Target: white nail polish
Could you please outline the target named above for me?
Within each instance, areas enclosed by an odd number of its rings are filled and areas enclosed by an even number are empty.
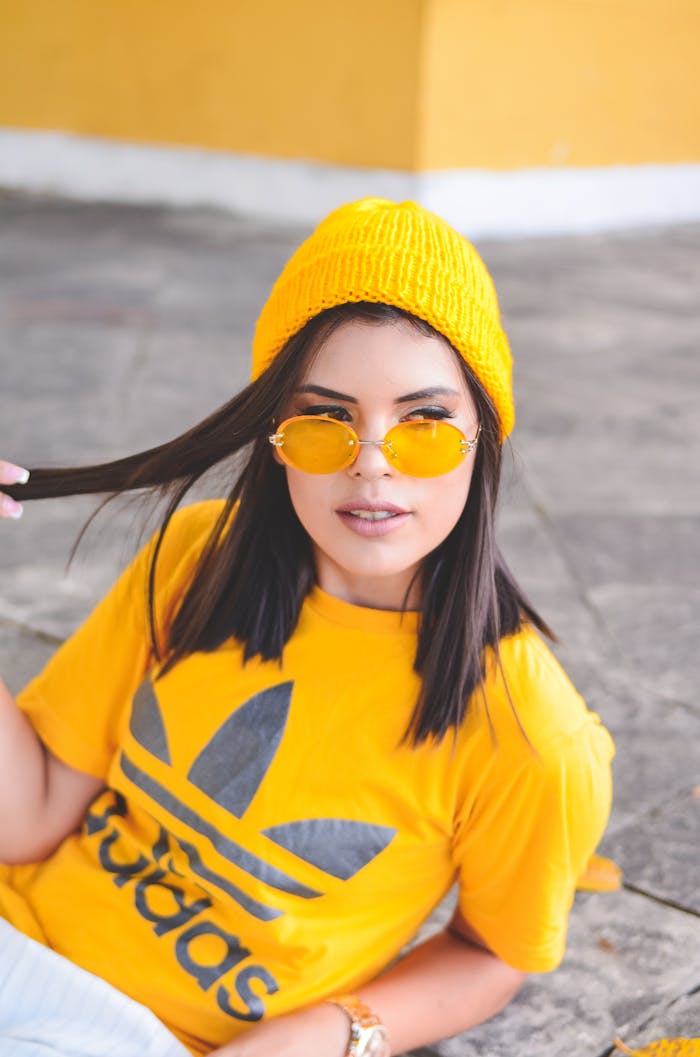
[[[30,475],[30,471],[26,469],[23,469],[16,479],[16,484],[25,484],[28,482]]]
[[[0,515],[10,518],[16,519],[22,516],[23,510],[23,505],[7,495],[0,494]]]

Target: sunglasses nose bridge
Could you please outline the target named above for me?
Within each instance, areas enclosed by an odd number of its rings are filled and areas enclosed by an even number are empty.
[[[382,456],[381,462],[376,459],[374,463],[370,463],[370,468],[376,466],[382,473],[386,473],[387,465],[392,466],[392,459],[393,451],[390,444],[383,440],[362,440],[358,439],[355,443],[355,448],[353,461],[351,465],[357,467],[358,460],[361,459],[362,452],[362,448],[379,448]]]

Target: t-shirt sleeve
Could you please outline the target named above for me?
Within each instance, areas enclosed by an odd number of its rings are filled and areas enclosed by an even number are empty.
[[[505,962],[525,972],[545,972],[558,966],[565,951],[567,921],[577,882],[602,835],[610,812],[612,790],[610,764],[614,751],[611,738],[594,713],[588,713],[585,723],[576,731],[524,758],[507,775],[496,765],[470,806],[468,817],[459,819],[454,846],[459,876],[459,909],[466,922],[473,927],[492,951]]]
[[[72,767],[105,779],[112,758],[118,747],[122,725],[132,698],[153,661],[147,606],[148,572],[156,541],[156,535],[141,550],[80,628],[60,647],[42,671],[19,693],[17,701],[50,751]],[[160,631],[182,592],[200,549],[216,518],[215,503],[201,503],[177,512],[168,526],[158,558],[155,589],[156,622]]]

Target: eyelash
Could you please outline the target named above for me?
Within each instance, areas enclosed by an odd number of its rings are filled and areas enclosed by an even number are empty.
[[[346,408],[336,405],[311,405],[313,406],[295,409],[295,415],[327,415],[340,418],[341,414],[348,415],[348,421],[352,419]],[[455,418],[454,412],[449,412],[445,408],[437,406],[427,406],[412,409],[405,417],[420,415],[422,418],[436,420]]]

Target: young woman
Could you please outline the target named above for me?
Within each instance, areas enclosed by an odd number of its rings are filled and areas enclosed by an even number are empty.
[[[137,1012],[193,1053],[228,1057],[335,1057],[397,1053],[473,1027],[505,1006],[528,973],[551,970],[561,961],[575,883],[602,834],[610,807],[611,738],[577,694],[539,635],[549,629],[521,593],[494,541],[494,520],[502,446],[514,423],[510,355],[490,277],[473,247],[444,222],[415,204],[366,199],[334,211],[290,259],[263,309],[253,343],[253,383],[208,419],[169,444],[107,465],[62,471],[32,470],[29,482],[4,488],[13,499],[172,486],[172,498],[162,528],[88,620],[14,702],[5,690],[0,697],[0,884],[2,951],[20,944],[28,973],[67,979],[100,1036],[102,1003],[120,1001],[120,1028],[136,1032]],[[240,451],[227,498],[174,510],[202,472]],[[455,880],[460,896],[450,927],[394,961]],[[19,1038],[3,995],[23,990],[16,967],[0,952],[0,1038]],[[40,1022],[46,997],[30,992],[22,1023]],[[71,1011],[62,1023],[75,1055],[82,1017]],[[18,480],[21,470],[5,465],[4,481]],[[85,1053],[106,1053],[93,1037]]]

